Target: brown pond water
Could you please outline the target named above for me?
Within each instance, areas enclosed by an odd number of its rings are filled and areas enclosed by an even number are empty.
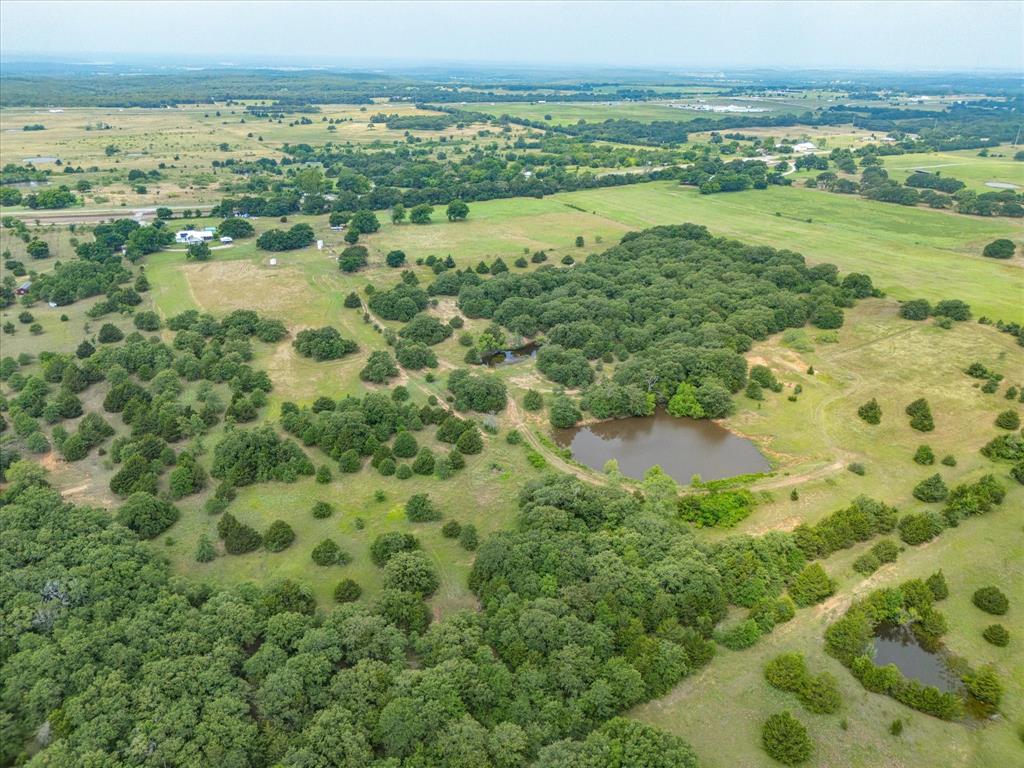
[[[540,345],[534,342],[531,342],[523,346],[517,348],[497,351],[486,356],[486,364],[490,367],[496,367],[518,363],[535,358]]]
[[[695,473],[705,480],[714,480],[743,474],[769,471],[770,464],[751,441],[735,435],[712,421],[676,418],[659,409],[653,416],[609,420],[573,428],[553,430],[555,440],[559,445],[570,449],[575,460],[600,471],[609,459],[616,459],[621,472],[628,477],[641,478],[650,467],[658,465],[679,483],[688,483]]]

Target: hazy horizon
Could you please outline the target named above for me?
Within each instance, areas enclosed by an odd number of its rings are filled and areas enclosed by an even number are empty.
[[[314,67],[434,66],[680,70],[753,69],[892,72],[1021,71],[1024,67],[1024,4],[1016,2],[843,2],[821,3],[765,2],[637,2],[626,5],[603,2],[503,2],[499,3],[417,2],[366,3],[282,2],[133,3],[113,2],[62,2],[3,0],[0,51],[3,58],[88,64],[154,61],[186,66],[295,66]],[[159,38],[138,33],[151,27],[169,31]]]

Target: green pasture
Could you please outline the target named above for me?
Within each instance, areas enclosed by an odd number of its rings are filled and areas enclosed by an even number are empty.
[[[1012,159],[1016,149],[1007,145],[990,151],[987,157],[978,156],[979,150],[963,150],[951,152],[917,153],[883,157],[883,164],[891,177],[901,182],[914,171],[921,170],[960,180],[977,192],[993,192],[999,189],[986,186],[986,182],[1008,183],[1024,189],[1024,163]]]

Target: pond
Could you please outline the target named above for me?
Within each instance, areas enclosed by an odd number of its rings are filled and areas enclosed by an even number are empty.
[[[941,652],[934,652],[924,649],[908,625],[880,624],[876,629],[874,640],[874,663],[879,666],[894,664],[906,678],[917,680],[923,684],[934,686],[943,692],[959,691],[962,686],[959,677],[950,668],[946,658]]]
[[[568,429],[554,430],[554,438],[559,445],[570,449],[575,460],[600,471],[609,459],[615,459],[622,473],[631,478],[641,478],[650,467],[658,465],[679,483],[689,483],[695,473],[705,480],[714,480],[743,474],[764,472],[770,470],[770,464],[752,441],[734,434],[712,421],[676,418],[659,409],[653,416],[608,420]]]
[[[537,351],[540,346],[536,343],[532,342],[523,346],[516,348],[504,350],[500,350],[487,356],[486,362],[489,367],[495,367],[513,364],[525,361],[536,357]]]

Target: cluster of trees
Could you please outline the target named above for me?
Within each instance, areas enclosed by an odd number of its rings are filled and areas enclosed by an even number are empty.
[[[430,294],[458,292],[458,303],[465,316],[490,318],[516,335],[530,337],[545,333],[547,342],[538,353],[538,369],[557,382],[570,387],[588,386],[596,377],[589,361],[620,359],[611,382],[628,390],[616,391],[607,386],[585,401],[599,410],[624,415],[646,408],[649,393],[662,405],[678,393],[681,381],[694,386],[693,396],[706,418],[719,418],[732,408],[730,395],[746,386],[746,363],[742,355],[756,341],[787,328],[811,323],[827,329],[842,325],[844,308],[873,291],[869,277],[851,274],[840,280],[836,268],[826,264],[808,268],[800,255],[711,236],[703,226],[684,225],[657,228],[624,236],[620,244],[567,271],[544,267],[530,274],[503,273],[484,281],[465,272],[443,272],[429,289]]]
[[[756,160],[734,160],[726,163],[720,157],[712,156],[693,163],[678,174],[682,185],[697,186],[701,194],[741,191],[748,189],[766,189],[770,185],[778,185],[785,186],[791,184],[791,180],[778,171],[769,170],[766,163]]]
[[[302,223],[292,226],[288,231],[275,229],[267,230],[258,237],[256,243],[257,247],[269,251],[282,251],[300,249],[311,245],[315,239],[314,230],[307,224]]]
[[[300,355],[320,361],[333,360],[358,351],[358,345],[354,341],[343,338],[336,328],[329,326],[317,329],[305,329],[299,332],[293,342],[293,346]]]

